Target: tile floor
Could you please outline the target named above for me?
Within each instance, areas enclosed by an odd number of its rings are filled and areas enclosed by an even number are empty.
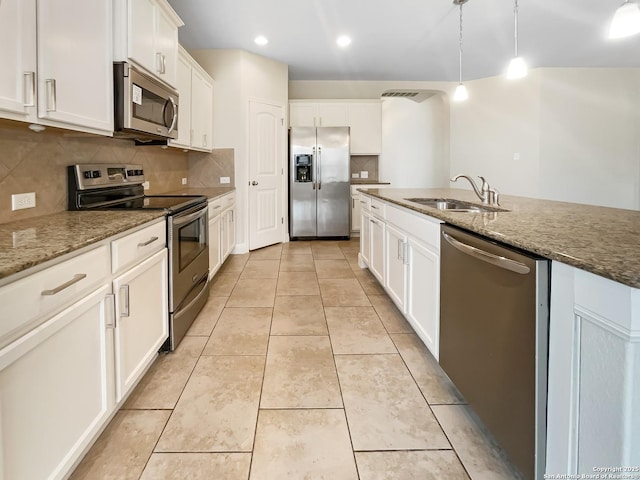
[[[358,241],[292,242],[229,258],[211,284],[211,298],[174,354],[160,356],[71,477],[75,480],[127,479],[286,480],[344,480],[513,479],[517,477],[488,436],[481,430],[462,398],[371,274],[357,266]]]

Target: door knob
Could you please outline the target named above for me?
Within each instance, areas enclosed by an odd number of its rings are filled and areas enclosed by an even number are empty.
[[[258,185],[258,182],[254,180],[254,181],[251,182],[251,185],[254,186]]]

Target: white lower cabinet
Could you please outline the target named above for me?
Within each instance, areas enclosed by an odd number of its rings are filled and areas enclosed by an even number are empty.
[[[441,221],[380,200],[362,193],[362,220],[360,242],[360,264],[366,266],[377,279],[437,360],[439,352],[439,294],[440,262],[439,247],[440,225]]]
[[[0,474],[0,478],[10,480],[55,479],[65,478],[68,471],[109,417],[114,407],[113,382],[113,341],[108,323],[112,321],[112,308],[105,308],[107,304],[112,305],[110,286],[104,285],[0,351]]]
[[[370,239],[369,269],[384,287],[385,282],[384,277],[384,266],[385,262],[384,258],[385,252],[384,246],[385,234],[385,222],[373,216],[369,217]]]
[[[437,360],[439,356],[439,287],[440,269],[439,254],[418,241],[410,237],[407,242],[407,303],[406,316],[417,333]]]
[[[359,232],[361,228],[361,211],[360,196],[356,193],[351,196],[352,201],[351,220],[351,232]]]
[[[221,257],[221,246],[220,242],[221,238],[221,218],[220,214],[218,214],[212,218],[209,218],[209,278],[213,277],[220,267],[222,262]]]
[[[113,287],[116,298],[116,320],[115,335],[116,401],[118,402],[124,398],[141,377],[168,336],[168,273],[167,250],[163,249],[113,280]]]
[[[407,268],[408,258],[407,245],[407,236],[401,231],[387,224],[386,231],[386,246],[385,257],[386,261],[385,272],[385,284],[389,295],[402,313],[406,313],[407,283]]]
[[[368,266],[370,263],[370,251],[371,247],[370,236],[370,213],[365,209],[361,209],[361,220],[360,243],[360,260]]]
[[[229,194],[222,198],[222,202],[224,210],[221,215],[221,237],[220,246],[222,254],[221,259],[223,263],[235,247],[236,241],[235,218],[235,194]]]

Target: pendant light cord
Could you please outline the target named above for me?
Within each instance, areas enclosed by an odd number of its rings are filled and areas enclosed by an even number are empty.
[[[518,0],[515,0],[514,9],[514,39],[515,53],[514,57],[518,57]]]
[[[463,22],[462,1],[459,5],[459,83],[462,84],[462,68],[463,60],[462,62],[463,52]]]

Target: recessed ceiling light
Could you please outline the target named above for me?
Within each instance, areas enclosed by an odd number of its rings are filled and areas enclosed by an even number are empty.
[[[336,41],[337,45],[341,47],[342,48],[344,48],[350,45],[352,41],[350,37],[346,35],[342,35],[338,37]]]
[[[254,42],[258,45],[263,46],[268,44],[268,40],[265,36],[261,35],[258,35],[254,40]]]

